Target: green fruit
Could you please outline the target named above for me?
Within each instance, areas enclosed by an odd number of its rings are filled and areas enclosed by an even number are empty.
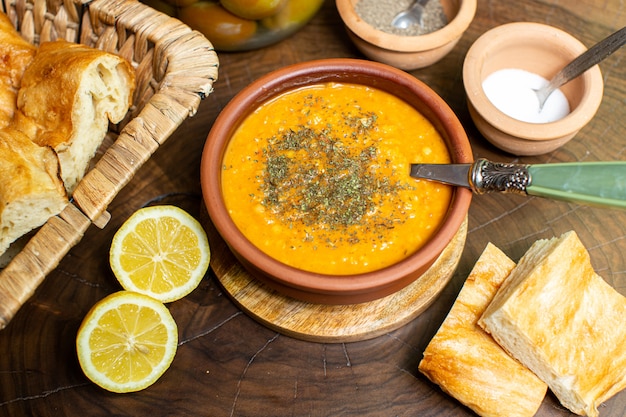
[[[323,3],[323,0],[289,0],[284,8],[280,10],[277,14],[262,20],[262,24],[266,27],[273,30],[281,30],[289,28],[293,26],[300,26],[313,17],[313,16],[319,9]]]

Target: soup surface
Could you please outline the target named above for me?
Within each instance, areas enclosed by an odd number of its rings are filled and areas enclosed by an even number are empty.
[[[224,156],[221,180],[226,207],[240,231],[262,251],[286,264],[302,269],[325,274],[341,275],[370,272],[390,265],[417,251],[438,228],[450,203],[452,192],[451,186],[410,178],[410,163],[450,163],[450,157],[443,139],[429,121],[405,102],[383,91],[359,85],[327,83],[290,91],[264,104],[244,120],[231,139]]]

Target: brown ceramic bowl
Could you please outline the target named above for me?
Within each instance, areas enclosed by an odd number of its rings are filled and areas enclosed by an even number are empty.
[[[313,84],[328,82],[356,83],[374,87],[398,96],[413,106],[432,122],[447,143],[453,162],[467,163],[472,161],[471,149],[463,127],[447,104],[427,86],[407,73],[389,66],[369,61],[350,59],[328,59],[298,64],[283,68],[258,79],[240,92],[230,101],[217,118],[208,136],[203,152],[201,167],[201,182],[204,201],[209,215],[216,228],[237,258],[250,274],[278,292],[303,301],[322,304],[351,304],[374,300],[398,291],[411,283],[428,269],[451,241],[466,218],[471,198],[471,191],[464,189],[456,189],[444,221],[432,239],[418,251],[392,266],[372,272],[338,277],[300,270],[284,264],[268,256],[248,241],[232,221],[225,207],[221,191],[221,172],[223,156],[232,134],[245,117],[266,101],[289,90]]]
[[[601,103],[603,92],[603,81],[599,67],[595,66],[560,88],[569,102],[571,112],[562,119],[547,123],[530,123],[517,120],[503,113],[490,102],[481,85],[487,76],[498,70],[512,68],[521,69],[540,75],[548,80],[568,63],[587,49],[580,41],[562,30],[544,24],[524,22],[517,22],[499,26],[483,34],[470,48],[466,56],[463,69],[463,77],[470,114],[478,130],[494,145],[503,150],[516,155],[537,155],[550,152],[562,146],[575,136],[593,117]]]
[[[336,7],[346,27],[349,36],[358,49],[368,58],[405,70],[413,70],[429,66],[437,62],[450,52],[458,42],[473,20],[477,6],[477,0],[440,0],[449,23],[439,30],[419,36],[404,36],[393,34],[379,30],[364,21],[354,9],[359,0],[336,0]]]

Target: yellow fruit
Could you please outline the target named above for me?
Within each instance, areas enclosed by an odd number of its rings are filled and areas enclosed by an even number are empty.
[[[177,326],[168,309],[164,304],[150,297],[137,293],[126,291],[119,291],[99,301],[86,315],[78,331],[76,346],[80,366],[87,377],[98,385],[107,390],[120,393],[139,391],[153,384],[169,367],[176,353],[178,338]]]
[[[309,20],[320,8],[323,3],[323,0],[289,0],[286,6],[283,8],[276,14],[268,18],[262,19],[261,23],[266,27],[273,30],[284,30],[291,27],[298,27]]]
[[[240,17],[251,20],[259,20],[276,14],[282,9],[289,0],[219,0],[223,7],[232,13]]]
[[[113,272],[124,289],[148,295],[162,302],[170,302],[180,299],[197,287],[208,269],[210,257],[209,243],[205,232],[197,220],[180,208],[173,206],[153,206],[139,209],[122,225],[113,238],[110,250],[110,264]]]
[[[179,10],[178,18],[192,28],[203,33],[217,50],[232,50],[243,44],[254,36],[257,30],[257,22],[252,20],[244,19],[229,12],[216,2],[201,1]]]

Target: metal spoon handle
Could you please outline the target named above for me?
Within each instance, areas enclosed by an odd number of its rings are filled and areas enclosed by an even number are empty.
[[[415,10],[413,9],[423,8],[428,4],[429,0],[417,0],[410,6],[409,10]]]
[[[555,81],[553,81],[557,88],[567,81],[577,77],[591,67],[599,63],[626,43],[626,27],[624,27],[593,46],[571,62],[566,66],[554,77]]]
[[[415,0],[409,8],[397,14],[392,21],[392,25],[399,28],[404,29],[408,28],[412,23],[418,23],[421,27],[423,24],[423,13],[426,6],[429,0]]]
[[[427,179],[471,189],[476,195],[492,192],[501,192],[535,196],[578,203],[605,207],[626,208],[626,161],[586,162],[555,163],[547,164],[522,164],[494,162],[481,158],[470,164],[411,164],[410,175],[415,178]]]
[[[577,77],[590,68],[602,61],[626,43],[626,26],[591,47],[585,52],[572,61],[554,76],[546,86],[537,91],[540,100],[541,108],[547,98],[553,91],[569,81]]]

